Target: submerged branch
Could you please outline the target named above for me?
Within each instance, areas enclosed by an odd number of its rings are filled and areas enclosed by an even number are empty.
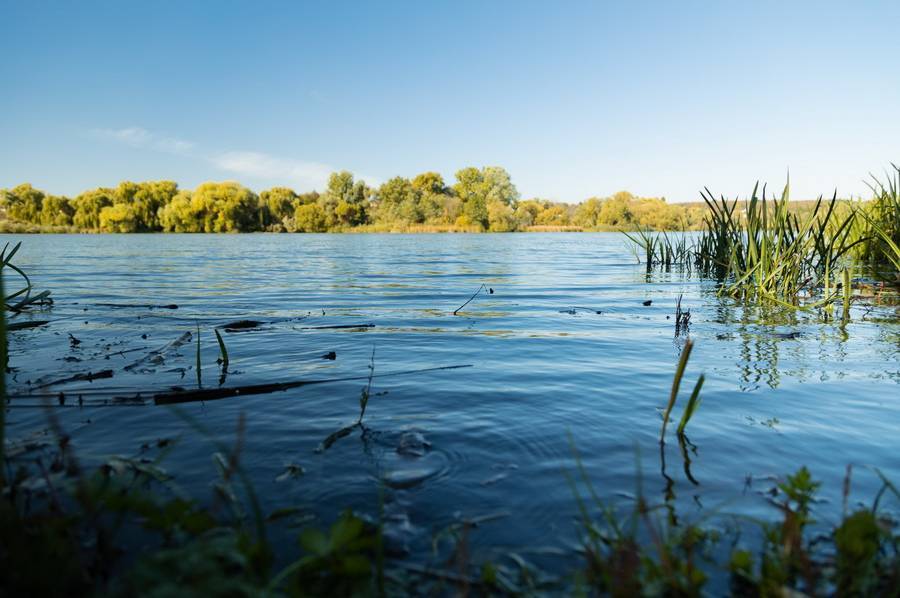
[[[192,390],[181,390],[152,394],[154,403],[158,405],[196,402],[217,400],[231,397],[273,393],[306,386],[330,383],[363,380],[370,380],[370,375],[364,376],[354,376],[342,378],[302,380],[274,383],[269,383],[223,388],[212,388]],[[464,364],[385,373],[372,375],[378,378],[472,367],[472,364]]]

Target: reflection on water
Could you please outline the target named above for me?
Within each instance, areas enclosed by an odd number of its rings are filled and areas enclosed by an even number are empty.
[[[297,504],[326,519],[348,506],[372,514],[383,499],[404,550],[427,553],[432,534],[465,519],[485,519],[471,540],[474,550],[526,545],[537,552],[572,545],[576,507],[564,473],[574,468],[570,434],[599,493],[606,498],[633,492],[644,470],[643,488],[689,516],[703,505],[730,503],[732,510],[759,514],[765,501],[742,491],[746,480],[794,471],[804,463],[837,494],[845,464],[877,465],[897,481],[900,330],[894,305],[856,305],[846,328],[809,313],[747,307],[715,296],[715,284],[672,272],[647,274],[616,234],[526,234],[518,235],[223,235],[25,236],[20,257],[38,289],[52,289],[57,305],[40,317],[51,325],[12,335],[10,437],[23,437],[45,426],[43,412],[33,408],[36,383],[110,369],[113,377],[56,384],[48,391],[84,460],[135,452],[142,444],[180,438],[167,464],[181,486],[202,497],[215,475],[209,456],[212,451],[165,407],[90,408],[94,399],[196,386],[195,340],[153,356],[140,368],[125,367],[199,327],[204,385],[236,386],[300,380],[356,379],[182,407],[225,439],[232,438],[239,413],[246,413],[248,433],[242,459],[270,509]],[[689,387],[704,372],[703,402],[690,424],[689,441],[658,446],[659,418],[684,339],[674,335],[675,302],[691,312],[689,335],[696,343],[682,386]],[[314,450],[329,434],[356,421],[372,349],[376,348],[376,374],[364,424],[318,454]],[[230,358],[227,376],[222,378],[213,326],[247,318],[265,323],[258,328],[223,334]],[[451,365],[474,367],[391,377],[377,374]],[[98,304],[178,304],[175,310],[107,308]],[[871,496],[878,484],[859,476],[856,492]],[[483,284],[492,289],[452,315]]]

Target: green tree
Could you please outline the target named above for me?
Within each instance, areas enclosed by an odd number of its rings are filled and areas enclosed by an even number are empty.
[[[325,192],[319,197],[318,202],[325,216],[326,224],[329,229],[341,226],[354,226],[367,223],[367,205],[372,192],[362,180],[355,181],[353,176],[348,170],[330,174],[328,185]]]
[[[162,230],[169,232],[202,232],[202,226],[200,222],[196,219],[191,206],[191,200],[192,192],[184,190],[177,194],[171,201],[159,210],[159,220]]]
[[[40,224],[46,226],[71,226],[73,217],[75,211],[68,197],[48,195],[44,197],[40,219]]]
[[[538,214],[545,210],[541,201],[537,199],[530,199],[518,203],[516,210],[516,215],[518,226],[520,230],[534,225]]]
[[[395,177],[382,184],[377,193],[378,202],[377,219],[384,222],[420,223],[424,221],[424,216],[419,205],[421,194],[408,179],[401,177]]]
[[[24,183],[10,190],[4,190],[2,193],[2,202],[6,210],[7,216],[12,219],[33,223],[40,223],[45,193],[32,187],[32,184]]]
[[[583,202],[576,207],[573,219],[573,224],[586,228],[593,228],[597,227],[603,202],[600,198],[592,197]]]
[[[613,197],[603,201],[598,217],[598,224],[604,225],[617,228],[631,228],[632,220],[631,203],[634,199],[634,196],[627,192],[622,191],[617,193]]]
[[[456,194],[462,201],[462,220],[457,219],[461,225],[477,225],[487,229],[488,223],[488,216],[484,190],[484,180],[480,170],[473,167],[468,167],[460,170],[455,175],[457,181],[453,188]]]
[[[249,232],[258,229],[258,197],[250,190],[235,182],[225,182],[223,183],[204,183],[197,188],[192,195],[191,202],[192,208],[202,214],[202,220],[204,224],[203,232]]]
[[[99,217],[99,229],[105,232],[122,233],[131,233],[138,231],[138,219],[133,206],[123,203],[119,203],[101,209]]]
[[[553,204],[548,202],[547,206],[536,216],[534,224],[540,226],[567,226],[571,224],[568,207],[561,204]]]
[[[292,232],[324,232],[327,228],[325,214],[321,207],[316,203],[305,203],[297,206],[292,221],[291,226],[288,226],[288,230]]]
[[[177,182],[169,181],[151,181],[139,183],[126,181],[119,184],[116,190],[114,201],[117,204],[124,204],[130,207],[135,219],[136,230],[145,232],[162,230],[159,215],[160,210],[170,202],[178,192]]]
[[[73,224],[80,229],[89,230],[96,230],[100,228],[100,213],[103,208],[111,206],[115,203],[116,194],[114,189],[106,188],[98,188],[93,190],[84,192],[76,197],[73,201],[75,209],[73,216]]]
[[[270,229],[271,227],[281,225],[284,219],[288,217],[293,217],[296,208],[299,203],[299,196],[291,189],[284,187],[276,187],[259,193],[259,202],[260,226],[264,229]]]
[[[514,209],[509,205],[497,200],[489,202],[487,207],[489,223],[489,230],[492,232],[510,232],[516,230],[517,222]]]
[[[511,177],[506,170],[500,167],[493,166],[482,168],[482,176],[484,189],[485,199],[489,203],[495,201],[508,206],[515,204],[519,197],[518,191],[511,181]]]
[[[446,187],[443,177],[438,173],[429,171],[418,175],[411,182],[413,188],[423,194],[433,194],[437,195],[446,194],[450,191]]]
[[[467,167],[455,173],[457,181],[454,187],[455,194],[463,201],[463,215],[467,221],[485,228],[489,227],[488,203],[494,202],[513,207],[518,198],[518,193],[508,174],[502,167],[485,167],[480,170],[473,167]]]

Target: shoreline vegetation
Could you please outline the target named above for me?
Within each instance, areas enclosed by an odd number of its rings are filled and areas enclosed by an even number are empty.
[[[374,188],[345,171],[332,173],[324,192],[299,193],[287,187],[274,187],[257,193],[236,182],[206,182],[193,190],[181,189],[174,181],[122,182],[116,187],[101,187],[83,192],[73,198],[46,193],[26,183],[0,191],[0,233],[270,232],[436,233],[453,232],[598,232],[648,230],[659,231],[703,230],[710,208],[703,202],[667,203],[665,198],[648,198],[621,191],[609,197],[591,197],[576,205],[535,198],[522,200],[506,169],[490,167],[459,169],[452,185],[446,183],[440,174],[428,171],[411,178],[395,177]],[[791,201],[791,211],[808,212],[814,201]],[[860,203],[841,199],[841,205],[853,206]]]

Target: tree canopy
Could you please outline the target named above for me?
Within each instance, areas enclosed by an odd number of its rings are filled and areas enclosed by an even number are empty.
[[[506,169],[494,166],[460,168],[450,186],[437,172],[423,172],[411,178],[395,176],[374,189],[348,171],[333,172],[324,191],[301,193],[282,185],[256,193],[236,182],[206,182],[191,190],[180,189],[174,181],[121,182],[116,188],[101,187],[84,192],[73,198],[47,194],[27,183],[0,191],[0,207],[7,219],[52,229],[69,227],[85,231],[110,232],[320,232],[354,230],[393,231],[424,230],[452,230],[505,232],[531,230],[631,230],[635,229],[674,230],[698,228],[705,211],[700,207],[668,204],[663,198],[640,198],[624,191],[607,198],[592,197],[576,205],[534,198],[522,200]]]

